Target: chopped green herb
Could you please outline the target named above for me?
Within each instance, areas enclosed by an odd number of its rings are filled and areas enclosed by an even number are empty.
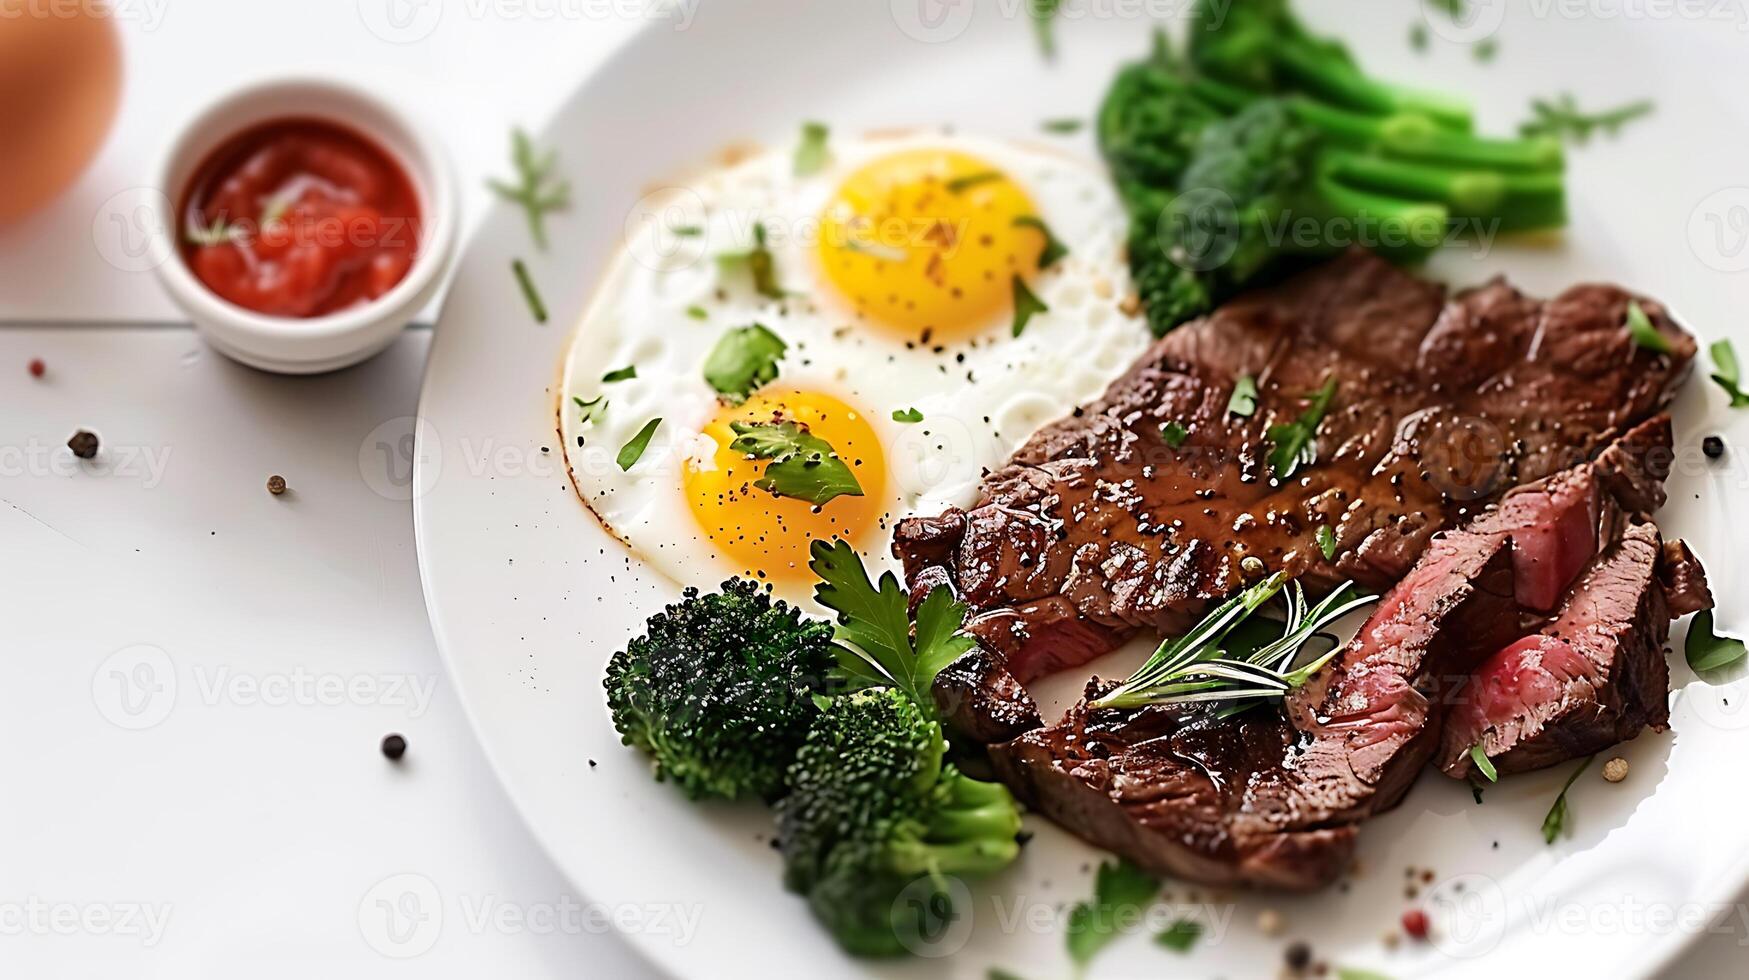
[[[539,323],[547,323],[548,315],[546,307],[523,261],[517,258],[512,264],[513,271],[522,293],[534,319]]]
[[[595,398],[586,402],[578,396],[573,396],[573,400],[581,411],[580,423],[589,423],[593,421],[606,411],[607,403],[605,395],[599,395]]]
[[[1023,980],[1019,975],[1000,968],[992,967],[986,972],[986,980]]]
[[[1637,301],[1630,301],[1627,308],[1625,324],[1634,343],[1644,349],[1663,354],[1672,353],[1674,348],[1669,340],[1654,326]]]
[[[1746,654],[1745,643],[1741,640],[1716,635],[1714,631],[1714,612],[1708,608],[1697,613],[1691,622],[1685,645],[1685,658],[1690,667],[1697,672],[1709,671],[1733,665],[1744,659]]]
[[[1309,465],[1315,461],[1314,437],[1337,391],[1337,378],[1333,375],[1328,377],[1319,391],[1311,395],[1308,407],[1294,422],[1274,425],[1267,430],[1267,437],[1274,447],[1269,455],[1269,460],[1277,479],[1288,479],[1302,465]]]
[[[767,246],[767,233],[763,223],[755,223],[754,228],[755,243],[753,248],[745,252],[727,253],[718,256],[719,269],[726,273],[744,269],[750,274],[756,291],[760,295],[770,299],[781,300],[787,296],[778,283],[773,257]]]
[[[703,370],[704,378],[713,389],[730,401],[738,403],[778,376],[778,363],[785,355],[788,344],[762,324],[754,323],[747,326],[732,328],[724,333],[707,357]]]
[[[1012,327],[1012,336],[1016,338],[1021,336],[1030,320],[1036,314],[1049,312],[1049,307],[1030,290],[1025,282],[1019,275],[1015,275],[1012,282],[1014,305],[1014,315]]]
[[[811,176],[825,167],[828,157],[828,142],[829,130],[826,125],[816,122],[805,122],[802,127],[802,136],[794,155],[794,175],[799,176]]]
[[[1464,17],[1468,0],[1430,0],[1430,5],[1443,13],[1448,17],[1455,20]]]
[[[1056,52],[1054,21],[1061,5],[1061,0],[1028,0],[1029,9],[1038,43],[1042,54],[1048,59],[1054,59]]]
[[[1470,751],[1470,757],[1477,771],[1491,783],[1498,781],[1498,772],[1481,743],[1477,743]]]
[[[1200,923],[1189,919],[1180,919],[1175,921],[1155,937],[1155,942],[1162,947],[1178,953],[1188,952],[1202,934],[1203,928]]]
[[[243,231],[241,227],[227,222],[221,217],[208,226],[192,225],[185,229],[184,236],[192,244],[203,246],[214,246],[234,241],[243,236]]]
[[[683,225],[671,229],[672,234],[681,237],[700,237],[703,233],[703,228],[695,225]]]
[[[493,179],[487,182],[489,188],[501,197],[524,210],[531,235],[538,248],[544,251],[547,247],[545,220],[548,214],[568,208],[570,204],[570,186],[568,181],[551,182],[556,162],[556,150],[538,156],[528,135],[519,128],[512,133],[512,161],[518,177],[515,184]]]
[[[1544,819],[1542,826],[1542,832],[1546,843],[1551,844],[1566,830],[1570,815],[1568,799],[1568,792],[1581,774],[1586,770],[1596,756],[1591,756],[1586,759],[1569,777]]]
[[[863,491],[849,466],[826,441],[811,434],[804,426],[788,421],[732,422],[731,429],[736,436],[730,448],[751,458],[771,460],[762,477],[754,485],[777,495],[823,505],[839,496],[863,496]]]
[[[1498,43],[1495,39],[1489,38],[1477,42],[1472,49],[1473,58],[1480,63],[1487,64],[1494,61],[1498,53]]]
[[[893,421],[909,424],[921,423],[924,419],[923,413],[913,407],[902,410],[896,410],[892,412],[892,417]]]
[[[687,308],[686,312],[688,316],[696,320],[704,320],[708,319],[709,314],[703,307],[696,305],[692,305]]]
[[[1708,351],[1716,369],[1710,378],[1730,396],[1730,408],[1749,407],[1749,395],[1744,392],[1740,386],[1739,365],[1731,341],[1727,339],[1713,343]]]
[[[1013,226],[1032,228],[1040,232],[1045,240],[1045,246],[1039,257],[1039,267],[1041,271],[1049,268],[1069,254],[1068,248],[1054,236],[1043,220],[1035,216],[1025,215],[1014,218]]]
[[[1241,376],[1237,379],[1227,407],[1228,414],[1241,417],[1250,417],[1257,410],[1258,392],[1255,379],[1249,374]]]
[[[1334,560],[1338,550],[1338,543],[1334,530],[1327,525],[1321,525],[1316,532],[1316,540],[1321,552],[1326,560]]]
[[[1160,426],[1160,434],[1163,441],[1170,447],[1176,449],[1182,446],[1189,434],[1189,430],[1176,421],[1171,421]]]
[[[634,379],[638,376],[635,365],[611,371],[605,374],[601,379],[604,384]]]
[[[1066,135],[1079,133],[1086,125],[1084,120],[1077,118],[1058,118],[1044,121],[1040,127],[1045,131],[1053,134]]]
[[[1335,970],[1336,980],[1393,980],[1388,975],[1365,969],[1338,966]]]
[[[981,171],[948,180],[945,185],[946,189],[951,193],[958,194],[986,183],[1000,181],[1005,179],[1001,173],[994,171]]]
[[[662,421],[659,416],[646,423],[635,436],[618,451],[616,462],[622,471],[627,471],[641,458]]]
[[[1429,46],[1429,35],[1426,27],[1419,22],[1411,26],[1409,33],[1409,42],[1412,48],[1419,52],[1425,52]]]
[[[1159,890],[1159,880],[1126,861],[1108,861],[1101,864],[1096,874],[1094,896],[1091,901],[1079,903],[1071,910],[1067,924],[1067,948],[1071,959],[1077,966],[1084,967],[1108,944],[1118,938],[1125,924],[1138,924],[1142,920],[1144,907],[1153,901]]]
[[[283,196],[277,196],[269,200],[259,220],[259,227],[263,228],[281,221],[293,203],[290,199]]]
[[[1638,101],[1615,108],[1592,113],[1582,112],[1569,92],[1553,100],[1539,99],[1532,101],[1533,118],[1520,126],[1520,134],[1527,137],[1543,136],[1569,140],[1582,145],[1598,132],[1613,136],[1628,123],[1653,112],[1653,103],[1647,100]]]

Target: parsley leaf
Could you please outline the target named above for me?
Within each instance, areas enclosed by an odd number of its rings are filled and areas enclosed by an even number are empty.
[[[863,496],[863,491],[849,466],[825,440],[811,434],[806,427],[791,421],[733,422],[730,427],[736,436],[729,447],[752,458],[771,460],[755,486],[777,495],[823,505],[839,496]]]
[[[704,378],[711,387],[730,401],[738,403],[778,376],[778,363],[785,355],[787,344],[762,324],[754,323],[747,326],[732,328],[724,333],[707,357],[703,370]]]
[[[1085,127],[1085,121],[1078,118],[1060,118],[1043,121],[1040,127],[1045,131],[1053,134],[1066,135],[1078,133]]]
[[[1241,417],[1250,417],[1256,410],[1259,395],[1255,379],[1249,374],[1238,377],[1227,406],[1228,414]]]
[[[894,421],[909,424],[921,423],[924,419],[924,415],[918,410],[913,407],[906,409],[893,411],[891,416]]]
[[[602,383],[614,383],[637,378],[637,371],[635,365],[610,371],[602,376]]]
[[[1338,542],[1334,532],[1328,525],[1321,525],[1316,532],[1316,540],[1321,552],[1326,560],[1334,560],[1338,550]]]
[[[1176,449],[1180,447],[1189,435],[1189,430],[1175,420],[1160,426],[1160,434],[1163,441],[1170,447]]]
[[[1049,312],[1049,307],[1030,290],[1025,282],[1019,275],[1014,275],[1013,280],[1014,317],[1012,327],[1012,336],[1016,338],[1021,336],[1030,320],[1036,314]]]
[[[1581,111],[1571,93],[1564,93],[1554,100],[1538,99],[1532,102],[1532,119],[1520,125],[1520,135],[1527,137],[1543,136],[1565,139],[1583,145],[1598,131],[1613,136],[1626,124],[1651,113],[1654,105],[1649,101],[1643,100],[1592,113]]]
[[[1714,610],[1708,609],[1696,613],[1690,625],[1685,645],[1685,658],[1690,667],[1697,672],[1709,671],[1732,665],[1744,659],[1747,652],[1744,641],[1714,634]]]
[[[593,421],[606,411],[607,403],[604,395],[599,395],[590,401],[585,401],[578,396],[573,396],[573,400],[581,411],[580,423],[588,423]]]
[[[815,600],[838,614],[836,638],[843,646],[840,663],[855,677],[892,684],[932,717],[938,713],[930,690],[939,671],[976,646],[976,641],[961,631],[968,606],[955,600],[947,586],[935,588],[917,607],[914,633],[907,613],[909,598],[891,571],[881,574],[878,584],[872,583],[859,557],[847,542],[836,538],[832,542],[813,541],[809,568],[822,580],[815,588]]]
[[[1625,325],[1635,345],[1643,349],[1663,354],[1671,354],[1674,348],[1671,343],[1652,323],[1637,301],[1630,301],[1626,310]]]
[[[1056,52],[1054,25],[1054,19],[1061,5],[1061,0],[1028,0],[1028,5],[1041,53],[1048,59],[1054,59]]]
[[[708,319],[708,311],[702,307],[697,305],[692,305],[687,308],[686,313],[691,318],[702,321]]]
[[[794,175],[799,176],[810,176],[820,171],[826,164],[828,157],[827,145],[829,130],[827,126],[818,122],[805,122],[802,127],[801,141],[794,153]]]
[[[1337,378],[1329,376],[1319,391],[1310,395],[1309,405],[1293,423],[1273,425],[1267,430],[1267,437],[1274,446],[1269,455],[1269,461],[1277,479],[1286,480],[1302,465],[1308,465],[1315,460],[1313,441],[1317,430],[1337,391]]]
[[[513,273],[533,317],[537,323],[547,323],[548,315],[546,307],[523,261],[517,258],[512,264]]]
[[[755,223],[754,228],[755,243],[753,248],[745,252],[727,253],[717,256],[719,270],[725,274],[744,269],[751,275],[755,289],[759,295],[771,299],[780,300],[786,297],[784,290],[778,285],[773,257],[767,246],[767,233],[763,223]]]
[[[951,193],[958,194],[985,183],[1000,181],[1005,179],[1001,173],[994,171],[980,171],[949,180],[945,185],[946,189]]]
[[[512,161],[518,177],[515,184],[493,179],[486,183],[493,192],[524,210],[531,235],[538,248],[544,251],[547,247],[545,220],[549,213],[566,209],[570,204],[570,186],[568,181],[551,181],[556,163],[556,151],[538,156],[528,135],[519,128],[512,133]]]
[[[1079,903],[1071,910],[1067,925],[1067,949],[1076,966],[1085,967],[1100,950],[1119,937],[1124,925],[1140,923],[1144,907],[1152,902],[1161,886],[1156,878],[1126,861],[1116,862],[1108,861],[1101,864],[1096,874],[1094,896],[1091,901]]]
[[[1545,817],[1542,826],[1542,832],[1546,843],[1551,844],[1566,830],[1570,814],[1567,794],[1577,779],[1588,767],[1596,756],[1587,758],[1570,776]]]
[[[660,417],[651,420],[627,443],[618,452],[616,462],[622,471],[627,471],[641,458],[662,421]]]
[[[1749,395],[1742,390],[1738,363],[1731,340],[1720,340],[1711,346],[1709,352],[1716,370],[1711,376],[1712,380],[1729,394],[1731,408],[1749,407]]]
[[[1477,771],[1490,782],[1498,782],[1498,770],[1486,753],[1481,743],[1478,743],[1470,749],[1470,757]]]
[[[1179,919],[1170,924],[1165,930],[1156,935],[1155,941],[1158,945],[1178,953],[1187,953],[1202,935],[1203,929],[1200,923],[1190,919]]]
[[[1039,256],[1038,264],[1041,271],[1049,268],[1069,254],[1067,246],[1055,237],[1041,218],[1030,215],[1023,215],[1015,218],[1012,222],[1014,226],[1032,228],[1040,232],[1045,240],[1045,245]]]

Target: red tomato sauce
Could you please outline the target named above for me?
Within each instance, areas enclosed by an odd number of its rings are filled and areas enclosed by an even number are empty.
[[[179,239],[185,260],[198,279],[222,299],[259,313],[292,318],[317,317],[366,303],[388,292],[406,276],[417,254],[421,217],[418,192],[399,163],[376,143],[346,128],[315,119],[285,119],[250,128],[222,144],[198,168],[182,201]]]

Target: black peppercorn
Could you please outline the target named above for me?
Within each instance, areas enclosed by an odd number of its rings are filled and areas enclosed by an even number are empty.
[[[99,446],[99,439],[94,433],[81,429],[74,434],[67,442],[68,447],[76,457],[89,460],[96,456]]]
[[[1311,964],[1312,952],[1310,946],[1301,940],[1289,945],[1285,951],[1285,962],[1289,969],[1296,972],[1303,972]]]
[[[1723,439],[1716,435],[1710,435],[1703,438],[1702,446],[1703,452],[1708,458],[1715,459],[1722,457],[1725,451],[1725,445]]]
[[[405,755],[407,743],[404,737],[398,734],[391,734],[384,737],[381,744],[381,750],[385,757],[393,761],[398,761]]]

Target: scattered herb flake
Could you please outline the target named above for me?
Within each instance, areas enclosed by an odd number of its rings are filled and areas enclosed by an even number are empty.
[[[1067,246],[1056,238],[1041,218],[1030,215],[1017,216],[1013,221],[1013,226],[1032,228],[1040,232],[1045,240],[1045,245],[1039,257],[1038,264],[1041,271],[1051,267],[1070,253]]]
[[[1520,135],[1527,137],[1543,136],[1569,140],[1583,146],[1598,131],[1614,137],[1627,123],[1650,114],[1655,106],[1648,100],[1642,100],[1611,109],[1590,113],[1580,111],[1571,93],[1565,93],[1555,99],[1537,99],[1532,102],[1532,119],[1520,125]]]
[[[184,236],[192,244],[210,247],[232,242],[242,237],[243,231],[240,226],[231,224],[222,216],[209,225],[192,224],[184,230]]]
[[[604,384],[634,379],[638,376],[635,365],[607,372],[601,379]]]
[[[1067,135],[1078,133],[1085,127],[1085,121],[1078,118],[1059,118],[1044,121],[1040,126],[1044,131],[1052,134]]]
[[[1054,59],[1056,52],[1054,21],[1061,5],[1061,0],[1027,0],[1038,44],[1041,52],[1047,60]]]
[[[526,302],[535,321],[543,324],[547,322],[548,314],[546,307],[523,261],[517,258],[512,264],[513,271]]]
[[[825,440],[811,434],[806,427],[791,421],[733,422],[730,429],[737,435],[730,448],[751,458],[771,460],[755,486],[777,495],[823,505],[839,496],[863,496],[863,491],[850,467]]]
[[[785,355],[787,344],[773,332],[760,323],[754,323],[747,326],[732,328],[724,333],[707,357],[703,370],[704,378],[710,386],[727,400],[738,403],[778,376],[778,363]]]
[[[1191,919],[1179,919],[1170,924],[1165,930],[1156,935],[1155,942],[1162,947],[1178,953],[1187,953],[1201,936],[1203,931],[1201,924]]]
[[[622,471],[627,471],[641,458],[662,421],[660,417],[651,420],[624,446],[618,452],[616,462]]]
[[[1730,396],[1730,408],[1749,407],[1749,395],[1744,392],[1741,387],[1739,363],[1730,340],[1726,339],[1713,343],[1708,351],[1716,369],[1710,378]]]
[[[1483,64],[1492,63],[1498,55],[1498,43],[1495,39],[1487,38],[1476,43],[1472,49],[1472,54],[1476,61]]]
[[[1338,542],[1333,529],[1327,525],[1320,525],[1316,533],[1316,541],[1325,560],[1333,560],[1337,554]]]
[[[726,273],[744,269],[751,275],[755,289],[761,296],[776,300],[784,299],[786,295],[782,288],[778,285],[773,257],[767,246],[767,233],[763,223],[755,223],[754,228],[755,243],[753,248],[745,252],[727,253],[718,256],[719,269]]]
[[[589,423],[593,421],[606,411],[607,403],[605,395],[599,395],[590,401],[585,401],[578,396],[573,396],[573,400],[577,406],[581,410],[580,423]]]
[[[1258,392],[1255,379],[1249,374],[1238,377],[1227,406],[1228,414],[1241,417],[1250,417],[1257,410]]]
[[[1160,887],[1157,879],[1126,861],[1106,861],[1101,864],[1096,874],[1094,896],[1091,901],[1079,903],[1071,910],[1067,924],[1067,946],[1070,957],[1078,967],[1085,967],[1100,950],[1119,937],[1123,922],[1141,922],[1143,907],[1152,902]]]
[[[1591,756],[1586,759],[1569,777],[1544,819],[1542,826],[1542,832],[1546,843],[1551,844],[1566,830],[1570,815],[1567,794],[1577,779],[1588,767],[1596,756]]]
[[[986,980],[1023,980],[1019,975],[997,967],[991,967],[986,974]]]
[[[672,234],[681,237],[700,237],[703,233],[703,228],[696,225],[682,225],[671,229]]]
[[[568,208],[570,204],[570,186],[568,181],[552,181],[556,161],[556,150],[543,155],[537,154],[528,135],[519,128],[512,132],[512,162],[518,176],[515,184],[495,179],[487,180],[488,187],[501,197],[524,210],[531,236],[539,249],[543,251],[548,248],[545,221],[548,214]]]
[[[1685,645],[1685,658],[1690,667],[1697,672],[1709,671],[1733,665],[1744,659],[1746,654],[1745,644],[1742,640],[1718,636],[1714,631],[1714,612],[1710,608],[1696,613],[1690,625]]]
[[[1429,47],[1429,34],[1424,24],[1416,23],[1411,26],[1409,33],[1409,43],[1413,50],[1424,53]]]
[[[289,198],[282,196],[276,196],[268,201],[259,219],[259,227],[263,228],[281,221],[289,210],[293,202]]]
[[[794,155],[794,175],[799,176],[811,176],[824,168],[828,159],[828,143],[829,129],[825,124],[810,121],[803,124],[801,138]]]
[[[704,320],[708,319],[709,314],[703,307],[696,305],[692,305],[687,308],[686,312],[688,316],[696,320]]]
[[[1176,421],[1172,421],[1160,426],[1160,434],[1163,441],[1170,447],[1174,449],[1180,448],[1189,435],[1189,431],[1183,425]]]
[[[1498,772],[1481,743],[1477,743],[1470,750],[1470,757],[1477,771],[1491,783],[1498,781]]]
[[[980,171],[954,178],[946,182],[945,187],[951,193],[958,194],[986,183],[1001,181],[1005,179],[1001,173],[994,171]]]
[[[1277,479],[1286,480],[1302,465],[1308,465],[1315,460],[1313,446],[1316,433],[1337,391],[1337,378],[1331,374],[1317,393],[1312,394],[1307,408],[1294,422],[1270,426],[1266,435],[1274,447],[1268,456]]]
[[[924,419],[924,415],[918,410],[913,407],[902,410],[896,410],[892,412],[892,419],[897,422],[909,424],[921,423]]]
[[[1392,980],[1390,976],[1374,971],[1349,967],[1337,966],[1334,971],[1336,980]]]
[[[1030,290],[1024,280],[1018,274],[1013,276],[1014,317],[1012,327],[1012,336],[1016,338],[1021,336],[1033,315],[1049,312],[1049,307]]]
[[[1630,301],[1627,308],[1625,324],[1634,343],[1643,349],[1663,354],[1671,354],[1674,348],[1671,343],[1652,323],[1637,301]]]

